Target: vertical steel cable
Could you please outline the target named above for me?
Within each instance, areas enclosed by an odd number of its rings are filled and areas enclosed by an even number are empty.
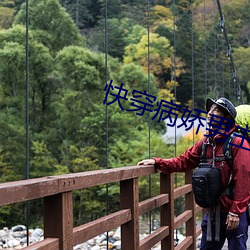
[[[25,178],[28,179],[29,179],[29,2],[30,1],[26,0],[26,45],[25,49],[26,57],[26,174]],[[29,202],[26,202],[25,213],[26,211],[26,217],[27,241],[27,245],[29,245],[29,208],[30,210]]]
[[[221,73],[222,71],[222,96],[226,95],[225,94],[225,77],[224,72],[225,74],[224,69],[225,71],[224,66],[224,61],[222,57]],[[223,42],[221,46],[221,51],[223,51]]]
[[[147,23],[148,41],[148,78],[148,94],[150,94],[150,0],[147,0],[147,13],[148,11],[147,19]],[[148,158],[152,157],[151,156],[151,146],[150,148],[151,143],[150,136],[151,138],[150,128],[151,130],[150,115],[150,111],[148,114]],[[152,216],[151,210],[149,213],[149,233],[151,233],[152,221],[151,214]],[[151,197],[151,175],[148,176],[149,188],[149,197]]]
[[[174,94],[175,102],[176,104],[176,93],[177,95],[176,90],[176,26],[175,28],[176,24],[176,4],[175,0],[173,0],[173,22],[174,26],[173,39],[174,52],[173,57],[173,62],[174,66],[173,73],[174,89]],[[177,143],[176,139],[177,139],[176,133],[177,135],[176,130],[176,123],[175,125],[175,157],[177,153],[176,145]]]
[[[224,35],[225,40],[227,45],[227,55],[230,61],[230,72],[232,68],[233,80],[233,93],[237,92],[236,95],[234,94],[234,100],[237,94],[238,103],[240,104],[242,103],[241,90],[240,82],[238,80],[238,85],[237,82],[237,77],[236,70],[233,59],[232,53],[231,46],[228,39],[226,28],[224,17],[222,13],[222,9],[221,7],[220,0],[217,0],[217,4],[221,20],[221,23],[223,23],[223,26],[222,31]],[[236,85],[237,83],[237,87]]]
[[[192,33],[191,31],[192,47],[192,71],[191,75],[192,83],[192,110],[194,110],[195,106],[195,94],[194,90],[195,92],[194,83],[194,31],[193,22],[194,18],[193,9],[193,0],[191,0],[191,27],[192,25],[191,29]],[[195,130],[194,128],[193,131],[193,143],[194,145]]]
[[[173,0],[173,20],[174,28],[173,37],[174,35],[173,41],[174,53],[173,58],[174,68],[173,72],[174,90],[174,97],[175,101],[174,102],[176,103],[177,90],[176,81],[176,2],[177,1]],[[177,125],[175,122],[175,147],[174,152],[175,150],[175,157],[177,154]],[[176,230],[176,236],[175,241],[176,239],[176,244],[178,244],[179,240],[178,238],[177,229]],[[175,173],[175,187],[177,187],[177,173]]]
[[[219,57],[220,66],[220,70],[222,85],[222,91],[221,95],[224,96],[225,94],[225,79],[224,79],[225,77],[224,72],[225,74],[224,70],[225,70],[224,64],[224,60],[222,56],[221,56],[224,49],[224,44],[223,39],[221,42],[221,36],[219,40],[218,38],[218,50],[219,50],[218,54],[220,58]]]
[[[106,68],[105,75],[105,85],[107,84],[108,80],[108,41],[108,26],[107,22],[108,16],[108,0],[105,0],[105,70]],[[106,168],[107,170],[109,165],[108,160],[108,145],[109,147],[108,140],[108,135],[109,137],[108,130],[108,106],[106,101]],[[109,188],[107,183],[106,185],[106,215],[108,215],[109,207]],[[107,233],[107,250],[108,248],[108,231]]]
[[[79,29],[79,0],[76,0],[76,25]]]
[[[216,5],[215,0],[213,1],[214,13],[214,90],[217,96],[217,61],[216,63],[217,57],[217,38],[216,25],[216,21],[215,6]]]
[[[204,90],[205,88],[204,93],[206,98],[207,96],[207,53],[206,48],[207,50],[206,39],[206,0],[204,0]]]

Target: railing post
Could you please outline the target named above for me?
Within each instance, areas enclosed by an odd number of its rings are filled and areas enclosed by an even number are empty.
[[[50,196],[44,198],[44,238],[59,238],[59,242],[60,250],[73,250],[73,222],[72,199],[72,192],[66,192]]]
[[[139,197],[138,178],[134,178],[134,179],[125,180],[120,182],[120,203],[121,209],[131,209],[131,212],[132,220],[122,225],[121,226],[121,249],[138,250],[139,250]]]
[[[196,248],[196,213],[195,208],[196,210],[196,204],[194,199],[193,192],[191,192],[185,195],[185,210],[191,210],[192,212],[192,216],[186,223],[186,236],[191,236],[193,237],[193,241],[192,245],[187,249],[190,250],[195,250]],[[185,175],[185,183],[187,184],[191,184],[191,182],[192,172],[186,172]]]
[[[169,234],[166,238],[161,241],[161,250],[173,250],[174,248],[174,181],[173,174],[168,174],[168,175],[161,173],[160,174],[160,193],[163,194],[169,194],[169,202],[161,207],[160,214],[161,212],[161,226],[168,226],[169,228]]]

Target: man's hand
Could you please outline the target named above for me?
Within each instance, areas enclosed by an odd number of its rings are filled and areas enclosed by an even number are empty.
[[[236,229],[239,225],[239,220],[240,220],[239,216],[235,215],[231,215],[230,212],[227,216],[226,225],[227,223],[227,229],[230,230]]]
[[[144,160],[143,160],[137,163],[137,165],[155,165],[155,160],[153,159],[146,159]]]

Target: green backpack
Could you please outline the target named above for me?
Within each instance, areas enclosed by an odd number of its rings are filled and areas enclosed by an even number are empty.
[[[248,130],[249,128],[250,130],[250,105],[240,105],[236,107],[237,114],[235,119],[236,123],[236,124],[245,129],[246,129],[247,125],[249,126]],[[226,160],[232,170],[233,164],[233,159],[231,150],[232,146],[231,144],[236,136],[238,135],[234,133],[230,135],[225,143],[224,142],[223,148],[223,152],[226,159]],[[240,127],[238,130],[238,133],[241,133]],[[248,136],[250,139],[250,132],[248,132]]]
[[[246,129],[248,124],[248,131],[250,128],[250,105],[240,105],[236,107],[237,115],[235,120],[238,125],[243,128]],[[231,169],[232,169],[233,165],[233,159],[231,149],[232,145],[230,145],[230,141],[231,143],[235,137],[235,135],[231,134],[227,141],[224,143],[223,150],[225,157]],[[249,202],[248,209],[248,219],[250,225],[250,204]],[[248,132],[248,136],[250,139],[250,132]],[[237,130],[240,132],[240,129]],[[250,144],[250,141],[248,141],[249,142]]]
[[[246,128],[247,124],[249,127],[248,129],[250,129],[250,105],[240,105],[236,107],[237,114],[236,119],[235,118],[237,124],[241,127],[244,128]],[[250,131],[248,134],[248,135],[250,139]]]

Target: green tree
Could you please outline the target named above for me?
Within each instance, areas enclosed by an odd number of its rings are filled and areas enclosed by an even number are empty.
[[[62,6],[60,5],[58,0],[42,0],[38,2],[34,0],[30,0],[29,3],[29,21],[30,19],[29,28],[31,30],[36,31],[36,39],[47,47],[54,52],[58,51],[62,49],[66,46],[73,45],[84,45],[84,41],[73,21],[70,16]],[[26,7],[24,3],[15,18],[14,25],[19,24],[26,25]]]
[[[38,177],[42,177],[46,176],[53,175],[55,174],[55,170],[54,168],[56,164],[56,161],[48,150],[46,144],[45,146],[44,142],[33,141],[32,143],[31,150],[33,152],[33,156],[30,162],[30,176],[31,178]]]
[[[101,17],[100,15],[101,13],[101,5],[98,0],[87,0],[83,1],[69,0],[60,0],[61,4],[65,7],[70,14],[76,25],[79,29],[87,29],[91,28],[96,25],[98,21]]]
[[[240,48],[235,49],[234,55],[236,67],[238,69],[237,72],[240,77],[240,80],[238,77],[238,81],[237,84],[241,84],[244,91],[245,96],[246,95],[243,101],[247,104],[250,100],[249,96],[250,90],[250,74],[249,69],[250,65],[249,64],[250,48],[238,47]]]
[[[120,68],[118,80],[119,84],[122,82],[124,83],[126,87],[128,87],[130,91],[135,90],[142,91],[142,93],[145,89],[148,93],[148,87],[151,95],[157,95],[158,90],[156,86],[156,82],[154,77],[151,73],[150,78],[151,79],[148,79],[148,75],[144,72],[142,67],[139,65],[132,63],[128,63],[130,64],[125,64]],[[150,83],[149,87],[148,86],[149,82]]]
[[[131,44],[126,47],[125,50],[124,62],[125,64],[133,62],[142,66],[145,72],[147,72],[149,66],[151,72],[157,80],[157,86],[161,89],[166,89],[167,85],[166,84],[167,81],[171,82],[173,79],[174,68],[173,53],[173,48],[170,43],[165,37],[161,37],[155,33],[151,33],[149,37],[150,41],[150,62],[148,62],[148,36],[142,36],[140,42],[136,44]],[[176,67],[175,73],[178,77],[182,71],[183,73],[183,63],[180,58],[176,58],[177,63],[178,67]],[[171,96],[170,92],[168,96]]]
[[[103,39],[105,30],[105,19],[101,19],[97,26],[95,27],[88,33],[87,38],[88,46],[91,50],[96,51],[104,52],[107,50],[108,55],[113,56],[111,57],[117,58],[121,61],[124,54],[124,49],[128,42],[127,38],[131,32],[134,24],[134,21],[126,17],[121,19],[115,18],[111,18],[107,19],[107,31],[106,29],[107,37],[106,45]]]
[[[6,29],[10,27],[11,27],[14,17],[15,10],[12,8],[5,7],[1,7],[1,4],[0,7],[0,30],[1,28]]]
[[[30,31],[29,52],[30,52],[29,61],[29,78],[31,106],[31,124],[36,131],[41,131],[44,125],[47,122],[45,114],[51,100],[50,99],[51,94],[55,91],[50,77],[52,69],[52,58],[49,49],[35,39],[32,31]],[[21,101],[19,100],[25,96],[25,69],[26,65],[25,60],[25,27],[17,25],[12,28],[1,32],[0,33],[0,41],[2,41],[2,49],[0,50],[1,64],[2,64],[1,71],[2,80],[4,88],[5,95],[16,97],[11,99],[13,102],[17,97],[16,104],[14,101],[13,106],[18,107],[24,115],[24,99]]]

